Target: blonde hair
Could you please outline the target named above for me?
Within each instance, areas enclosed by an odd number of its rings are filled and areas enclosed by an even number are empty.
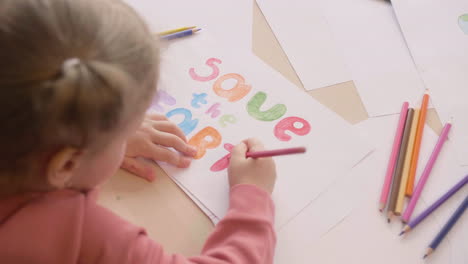
[[[157,78],[159,56],[157,45],[148,28],[136,13],[120,0],[0,0],[0,187],[14,180],[10,175],[14,172],[25,172],[32,169],[32,163],[44,162],[50,154],[63,147],[87,148],[105,143],[111,132],[115,131],[138,113],[143,112],[154,92]]]

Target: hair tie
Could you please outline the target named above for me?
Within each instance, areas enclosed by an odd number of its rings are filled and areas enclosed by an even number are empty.
[[[75,57],[76,58],[70,58],[65,60],[62,65],[62,72],[66,72],[69,68],[74,67],[80,64],[81,63],[80,59]]]

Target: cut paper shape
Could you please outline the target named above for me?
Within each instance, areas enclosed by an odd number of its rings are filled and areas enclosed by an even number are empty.
[[[269,24],[292,66],[300,79],[306,90],[311,90],[349,81],[353,79],[349,71],[344,57],[327,20],[323,15],[318,1],[292,0],[256,0]]]
[[[420,96],[424,91],[425,87],[418,73],[398,23],[395,18],[394,9],[389,1],[357,0],[334,0],[306,1],[294,0],[302,6],[308,5],[320,11],[325,18],[335,41],[351,74],[354,85],[369,116],[374,117],[389,114],[398,114],[402,102]],[[310,72],[309,76],[315,76],[315,72]]]
[[[454,142],[459,165],[468,166],[468,120],[465,115],[468,111],[468,105],[466,100],[468,96],[468,76],[467,72],[468,60],[468,37],[463,30],[468,28],[468,2],[464,0],[449,1],[443,0],[419,1],[392,0],[392,6],[397,18],[414,62],[419,70],[419,74],[430,94],[432,103],[443,123],[453,119],[453,129],[450,133],[450,141]]]

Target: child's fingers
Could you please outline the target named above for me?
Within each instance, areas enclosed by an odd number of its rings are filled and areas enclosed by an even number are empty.
[[[164,147],[155,145],[151,145],[149,148],[146,159],[147,158],[149,158],[156,162],[159,161],[165,162],[171,164],[180,168],[186,168],[190,165],[191,161],[191,158],[186,157],[177,152],[168,149]]]
[[[155,177],[154,173],[150,165],[145,163],[144,161],[139,160],[136,158],[129,157],[125,157],[121,165],[121,168],[129,172],[147,180],[150,182],[154,181]]]
[[[154,113],[150,113],[146,115],[146,117],[154,121],[168,121],[168,119],[165,115]]]
[[[244,140],[244,142],[247,146],[249,152],[252,152],[265,150],[265,148],[263,144],[259,139],[255,138],[250,138],[246,140]]]
[[[168,133],[173,134],[177,136],[183,140],[185,142],[187,142],[186,136],[185,135],[181,129],[174,123],[169,121],[159,121],[153,123],[153,128],[159,131]]]
[[[231,160],[245,160],[246,153],[248,149],[247,145],[243,142],[241,142],[241,143],[235,146],[234,147],[231,152]]]
[[[173,134],[157,131],[153,131],[150,136],[152,142],[155,144],[167,147],[171,147],[180,152],[192,157],[196,155],[197,151],[198,150],[194,147],[186,143],[184,140],[177,136]]]

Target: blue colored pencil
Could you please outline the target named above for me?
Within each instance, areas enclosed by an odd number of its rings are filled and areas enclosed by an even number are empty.
[[[425,210],[413,220],[410,221],[404,228],[400,234],[400,236],[408,232],[413,229],[421,222],[441,205],[468,183],[468,175],[466,175],[466,176],[449,190],[441,197],[435,202]]]
[[[468,205],[468,196],[466,196],[464,200],[441,230],[430,244],[428,249],[426,253],[423,258],[425,258],[434,252],[440,243],[443,239],[448,233],[462,215],[467,207]]]
[[[171,40],[188,36],[192,35],[197,32],[201,30],[202,29],[196,28],[198,29],[191,29],[182,31],[175,33],[162,36],[161,35],[161,39],[166,40]]]

